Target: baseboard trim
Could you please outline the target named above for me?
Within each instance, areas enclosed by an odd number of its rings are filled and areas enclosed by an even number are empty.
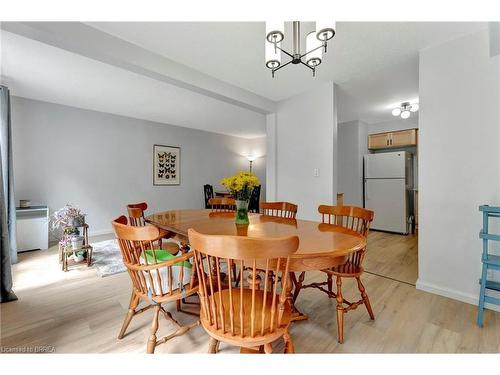
[[[101,230],[89,231],[89,237],[103,235],[112,234],[114,233],[113,230],[109,229],[107,230]]]
[[[418,279],[416,283],[416,289],[435,294],[446,297],[477,306],[479,296],[474,294],[466,293],[456,290],[450,288],[444,287]],[[486,302],[485,307],[491,310],[500,312],[500,306],[487,303]]]

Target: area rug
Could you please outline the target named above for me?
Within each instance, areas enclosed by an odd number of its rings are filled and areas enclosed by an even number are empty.
[[[127,271],[123,262],[122,257],[117,240],[115,239],[108,240],[99,242],[91,243],[93,248],[92,265],[96,268],[98,276],[104,277]]]

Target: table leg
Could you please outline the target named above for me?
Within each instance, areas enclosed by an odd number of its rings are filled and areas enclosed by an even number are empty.
[[[259,271],[256,271],[255,280],[255,290],[260,290],[260,286],[261,278],[259,274]],[[253,274],[253,270],[251,270],[248,275],[247,280],[249,288],[252,289],[253,283],[254,285]]]
[[[301,272],[298,279],[297,279],[294,274],[294,278],[293,281],[294,285],[293,300],[295,304],[295,300],[296,301],[302,287],[303,282],[305,277],[305,272]]]
[[[292,310],[292,316],[291,321],[295,321],[306,320],[309,318],[304,314],[302,313],[295,307],[294,294],[296,293],[293,293],[294,287],[296,288],[297,280],[294,273],[290,271],[289,276],[289,280],[287,283],[286,288],[286,292],[287,298],[291,306]],[[303,276],[302,279],[303,281]],[[298,296],[298,291],[297,294]]]

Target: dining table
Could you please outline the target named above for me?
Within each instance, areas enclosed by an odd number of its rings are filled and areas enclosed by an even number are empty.
[[[352,252],[362,250],[366,245],[366,239],[356,232],[338,225],[322,223],[314,221],[269,216],[256,213],[249,213],[249,225],[235,225],[235,212],[214,212],[209,209],[180,209],[151,214],[145,218],[146,222],[167,231],[175,233],[188,250],[188,229],[192,228],[201,234],[243,236],[259,238],[275,238],[295,235],[299,237],[299,246],[297,250],[290,258],[289,268],[291,282],[286,289],[287,297],[291,303],[293,314],[292,320],[300,320],[308,318],[296,308],[294,302],[302,285],[303,278],[295,278],[295,272],[318,271],[330,268],[344,263]]]

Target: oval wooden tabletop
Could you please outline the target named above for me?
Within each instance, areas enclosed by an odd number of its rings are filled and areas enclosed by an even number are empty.
[[[178,210],[161,212],[146,217],[146,221],[163,229],[174,232],[183,237],[187,238],[187,229],[192,228],[203,234],[236,235],[265,238],[297,235],[300,241],[298,250],[293,256],[296,270],[322,269],[342,262],[349,253],[359,250],[366,246],[366,241],[362,236],[355,232],[339,226],[311,221],[272,217],[253,213],[249,213],[250,224],[246,226],[237,226],[234,221],[235,213],[231,212],[225,213],[211,212],[211,210],[200,209],[196,210]]]

